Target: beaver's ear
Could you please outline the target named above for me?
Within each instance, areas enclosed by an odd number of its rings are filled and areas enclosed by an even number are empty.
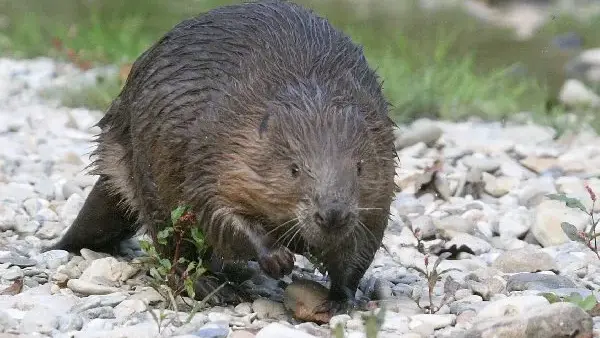
[[[263,116],[260,123],[258,128],[259,138],[262,138],[263,134],[267,131],[268,127],[269,119],[271,115],[270,111],[267,111]]]

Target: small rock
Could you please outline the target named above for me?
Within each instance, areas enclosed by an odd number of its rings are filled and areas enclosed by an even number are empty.
[[[503,252],[497,257],[492,264],[492,267],[496,268],[505,273],[531,272],[544,271],[553,271],[558,269],[555,261],[549,254],[537,249],[524,248]]]
[[[227,327],[214,323],[208,323],[203,326],[193,335],[204,338],[227,338],[230,332],[228,325]]]
[[[492,175],[487,173],[483,173],[482,177],[484,184],[484,191],[494,197],[501,197],[518,188],[519,183],[520,183],[518,178],[504,176],[496,177]]]
[[[135,299],[128,299],[123,301],[118,305],[114,309],[114,317],[123,322],[128,319],[134,314],[143,312],[147,310],[147,306],[143,301]]]
[[[272,318],[277,319],[283,317],[285,314],[285,309],[283,304],[266,299],[260,298],[254,301],[252,305],[252,310],[256,313],[258,318],[261,319]]]
[[[438,127],[432,123],[427,122],[425,123],[414,123],[410,130],[402,131],[396,130],[397,137],[395,143],[396,149],[399,150],[411,146],[420,142],[422,142],[428,145],[432,145],[440,138],[442,134],[442,130]]]
[[[520,161],[522,165],[531,170],[539,174],[550,169],[558,166],[558,159],[550,157],[536,157],[532,156],[524,159]]]
[[[79,279],[70,279],[67,283],[67,287],[73,291],[86,295],[102,295],[117,292],[119,291],[119,289],[112,287],[102,285],[94,284],[94,283]]]
[[[559,100],[563,103],[567,105],[571,105],[575,106],[580,105],[589,105],[595,107],[600,105],[600,97],[578,80],[574,79],[568,79],[564,84],[560,91],[559,96]]]
[[[93,261],[97,259],[106,258],[111,257],[111,256],[105,253],[97,252],[94,251],[86,248],[82,248],[80,251],[81,256],[86,260],[89,261]]]
[[[64,221],[65,224],[71,224],[76,218],[78,213],[82,207],[84,202],[84,198],[77,194],[72,194],[60,209],[59,214],[60,218]]]
[[[128,263],[119,261],[113,257],[102,258],[93,260],[87,269],[81,275],[80,280],[113,287],[117,287],[123,284],[128,279],[134,275],[139,269]]]
[[[12,266],[4,271],[0,276],[2,278],[8,281],[12,281],[16,279],[21,278],[23,277],[23,273],[20,267],[16,266]]]
[[[327,323],[331,318],[330,314],[326,313],[317,313],[316,309],[326,301],[328,296],[328,289],[322,285],[314,281],[301,279],[293,282],[284,290],[284,306],[293,313],[295,318],[305,321],[312,321],[320,323]],[[258,310],[252,305],[255,312]]]
[[[467,331],[463,337],[467,338],[484,337],[549,337],[557,338],[560,337],[592,337],[593,322],[591,317],[581,308],[573,304],[566,302],[558,302],[536,307],[535,311],[531,311],[515,313],[511,311],[498,316],[493,317],[482,320],[476,317],[473,327]]]
[[[83,191],[74,181],[70,180],[64,184],[62,188],[63,195],[67,200],[72,194],[77,194],[81,197],[85,196],[84,195]]]
[[[307,333],[284,325],[279,323],[271,323],[262,329],[257,333],[256,338],[270,338],[274,337],[281,338],[318,338],[315,336]]]
[[[78,331],[82,329],[84,321],[81,315],[77,314],[64,314],[59,319],[58,329],[62,332],[74,331]]]
[[[466,166],[470,168],[474,168],[478,169],[483,172],[492,173],[500,168],[500,163],[492,159],[485,157],[481,157],[473,155],[465,157],[461,160]]]
[[[236,305],[234,309],[236,313],[240,314],[245,315],[251,314],[253,312],[252,307],[252,303],[245,302],[237,305]]]
[[[103,295],[93,295],[85,298],[83,303],[78,304],[73,310],[73,312],[82,312],[91,308],[107,306],[111,307],[115,307],[126,299],[127,299],[127,294],[119,292],[115,292],[115,293]]]
[[[82,316],[83,315],[89,319],[94,319],[98,318],[103,319],[108,319],[115,318],[115,316],[113,308],[109,306],[104,306],[102,307],[98,307],[90,309],[87,310],[82,312]]]
[[[456,215],[452,215],[441,219],[434,219],[433,221],[436,228],[447,233],[450,236],[454,235],[458,233],[464,233],[471,234],[475,228],[475,224],[464,218]]]
[[[47,268],[51,269],[55,269],[62,265],[67,263],[69,258],[69,252],[62,250],[50,250],[40,254],[40,259]]]
[[[479,311],[477,315],[477,320],[507,316],[522,316],[534,310],[536,311],[543,307],[548,306],[549,303],[547,299],[541,296],[515,296],[513,297],[509,297],[492,302]]]
[[[515,209],[509,210],[500,217],[496,231],[498,233],[503,237],[517,238],[522,236],[528,231],[529,231],[533,223],[533,216],[524,206],[520,206]]]
[[[35,220],[26,220],[23,222],[18,222],[20,221],[15,222],[15,226],[14,227],[17,232],[21,234],[31,234],[35,233],[39,229],[41,225],[39,221]]]
[[[345,314],[340,314],[342,315],[337,315],[332,317],[329,322],[329,326],[333,329],[340,325],[343,327],[345,327],[347,322],[352,318],[349,315]]]
[[[63,229],[63,225],[59,222],[47,221],[49,222],[44,222],[44,223],[38,230],[36,234],[36,236],[40,238],[41,239],[53,239],[59,237]]]
[[[11,252],[7,253],[9,254],[4,255],[0,254],[0,264],[8,264],[18,266],[23,268],[25,267],[29,267],[34,266],[38,263],[35,260],[24,257]]]
[[[421,322],[427,324],[431,326],[435,329],[439,329],[444,327],[449,326],[454,324],[456,319],[456,315],[452,314],[421,314],[417,315],[410,316],[411,321],[416,321]]]
[[[570,241],[562,229],[561,222],[568,222],[575,226],[578,230],[583,230],[587,224],[588,220],[588,216],[580,210],[567,207],[563,202],[552,200],[545,200],[537,206],[535,213],[535,220],[531,232],[539,243],[546,247],[563,244]]]

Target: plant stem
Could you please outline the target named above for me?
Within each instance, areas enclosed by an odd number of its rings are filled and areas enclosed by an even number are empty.
[[[174,273],[176,265],[178,264],[180,253],[180,249],[183,236],[183,232],[178,229],[179,228],[173,228],[175,229],[176,237],[176,242],[175,251],[172,264],[170,273]]]

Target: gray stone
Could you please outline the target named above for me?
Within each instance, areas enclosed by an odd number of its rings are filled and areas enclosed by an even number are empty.
[[[62,250],[50,250],[40,254],[39,258],[47,268],[51,269],[55,269],[62,265],[67,264],[69,257],[69,252]]]
[[[6,264],[6,263],[17,266],[22,267],[29,267],[34,266],[38,263],[35,260],[20,256],[12,252],[4,255],[0,254],[0,264]]]
[[[543,291],[546,290],[551,290],[561,288],[574,288],[577,286],[568,278],[563,276],[537,273],[518,273],[520,274],[511,275],[508,279],[506,287],[508,291],[537,290]]]
[[[441,219],[434,219],[434,224],[436,228],[447,233],[450,236],[454,235],[458,233],[465,233],[469,234],[473,233],[475,227],[474,223],[462,217],[456,215],[452,215]]]
[[[495,230],[503,237],[510,237],[515,238],[523,236],[531,227],[533,223],[533,215],[524,206],[519,206],[518,208],[509,210],[501,215],[498,221],[498,225]]]
[[[593,325],[592,318],[581,308],[573,304],[566,302],[558,302],[547,305],[538,307],[533,311],[515,314],[511,313],[505,313],[504,315],[475,321],[474,326],[467,331],[464,338],[486,337],[508,337],[523,338],[527,337],[538,338],[583,337],[592,337],[592,331]]]
[[[397,150],[402,149],[416,144],[422,142],[428,145],[432,145],[440,138],[442,134],[442,130],[437,126],[432,123],[423,121],[419,123],[414,123],[410,130],[403,130],[405,131],[396,130],[396,134],[397,136],[395,144]]]
[[[469,168],[475,168],[481,170],[482,172],[486,172],[491,173],[499,169],[501,164],[497,161],[486,157],[482,157],[471,155],[463,158],[462,162]]]
[[[82,312],[83,313],[81,314],[90,319],[94,319],[98,318],[103,319],[108,319],[115,318],[115,314],[113,308],[109,306],[103,306],[101,307],[97,307],[86,310]]]
[[[62,332],[74,331],[78,331],[82,329],[84,321],[80,314],[63,314],[59,319],[58,329]]]

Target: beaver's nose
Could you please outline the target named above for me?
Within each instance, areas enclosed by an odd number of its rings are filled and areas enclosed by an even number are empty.
[[[318,210],[314,215],[314,220],[317,225],[322,228],[327,230],[331,230],[338,229],[344,227],[348,223],[350,216],[346,206],[340,203],[334,203],[325,208]]]

